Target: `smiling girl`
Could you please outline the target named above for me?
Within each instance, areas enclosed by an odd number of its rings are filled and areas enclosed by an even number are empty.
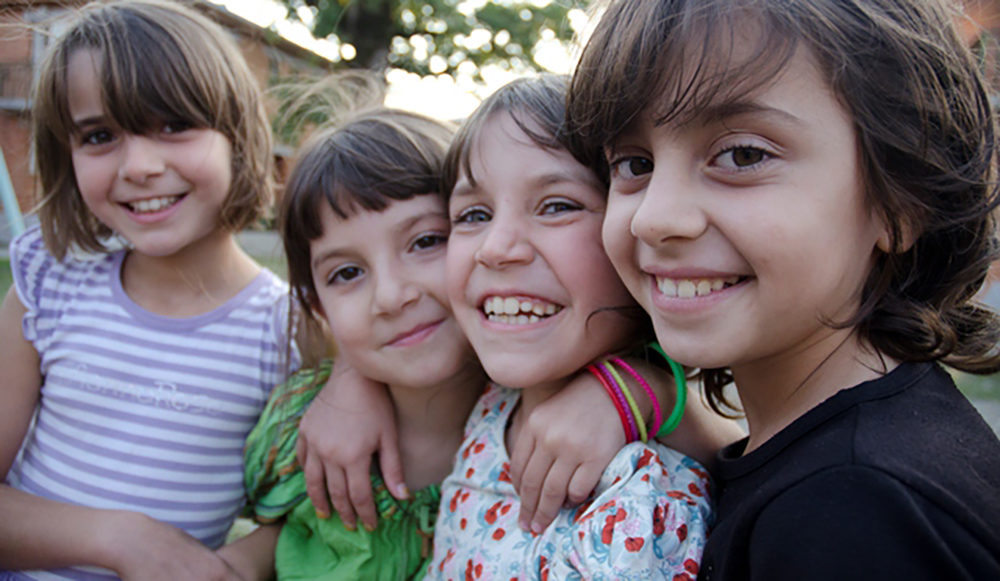
[[[968,372],[993,373],[1000,368],[998,316],[972,300],[997,252],[996,140],[993,110],[975,62],[954,28],[954,8],[937,0],[853,0],[753,1],[620,0],[611,2],[583,54],[570,95],[569,115],[582,152],[605,151],[605,160],[589,158],[594,167],[610,172],[610,193],[603,235],[608,254],[632,294],[650,314],[661,346],[681,363],[703,369],[709,391],[720,402],[724,385],[734,381],[749,425],[750,437],[721,451],[719,509],[700,579],[992,579],[1000,577],[1000,442],[937,362]]]

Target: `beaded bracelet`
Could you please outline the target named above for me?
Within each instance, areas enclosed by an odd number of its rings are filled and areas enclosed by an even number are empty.
[[[605,390],[615,406],[620,418],[628,444],[634,440],[629,440],[632,432],[628,417],[621,404],[614,389],[608,382],[608,381],[595,365],[591,364],[585,368],[594,375]]]
[[[620,385],[615,380],[611,373],[603,363],[596,366],[600,370],[615,394],[621,406],[623,411],[627,417],[630,428],[628,434],[628,443],[639,440],[638,418],[635,414],[632,407],[629,403],[625,394]]]
[[[675,380],[676,390],[675,406],[671,413],[668,417],[658,429],[655,436],[658,439],[667,436],[675,430],[681,421],[686,406],[687,392],[686,376],[683,368],[677,363],[666,355],[659,343],[653,342],[647,346],[651,348],[663,358],[670,367]]]
[[[656,434],[659,428],[663,423],[662,409],[656,396],[646,380],[631,366],[622,359],[618,357],[613,357],[611,361],[626,371],[643,389],[651,401],[654,409],[654,425],[647,431],[651,434]]]
[[[640,408],[631,393],[630,389],[610,361],[605,360],[599,364],[611,375],[627,402],[632,412],[640,441],[644,443],[648,442],[648,437],[644,419]]]

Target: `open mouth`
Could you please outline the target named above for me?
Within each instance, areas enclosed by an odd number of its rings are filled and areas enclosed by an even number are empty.
[[[489,296],[485,300],[481,308],[487,319],[492,322],[513,325],[525,325],[539,322],[560,312],[563,306],[536,298]]]
[[[734,276],[725,278],[703,279],[675,279],[656,277],[657,288],[665,297],[687,299],[707,296],[711,294],[739,284],[751,277],[748,276]]]
[[[171,207],[177,203],[183,198],[185,194],[178,194],[180,195],[165,196],[153,198],[148,198],[122,204],[129,208],[133,213],[140,214],[149,214],[165,210]]]

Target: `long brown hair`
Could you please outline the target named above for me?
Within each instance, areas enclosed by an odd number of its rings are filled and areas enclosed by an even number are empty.
[[[996,313],[972,301],[999,249],[994,211],[997,205],[995,124],[986,88],[976,63],[954,27],[955,11],[942,0],[619,0],[610,2],[584,50],[570,89],[568,115],[578,157],[607,171],[601,152],[641,113],[651,111],[659,122],[693,117],[708,106],[738,98],[776,78],[801,44],[812,51],[839,100],[853,117],[868,202],[889,227],[892,251],[879,254],[865,284],[859,311],[847,321],[827,322],[837,327],[854,327],[880,354],[906,361],[938,361],[971,373],[992,373],[1000,369],[1000,326]],[[714,407],[722,401],[722,388],[733,379],[728,369],[704,370],[705,383]],[[734,36],[748,32],[756,42],[738,59],[730,59]]]
[[[68,108],[66,69],[69,58],[77,51],[92,51],[98,64],[104,111],[126,132],[145,135],[164,121],[184,121],[196,127],[216,129],[232,144],[232,186],[221,210],[220,225],[234,232],[256,220],[271,203],[273,162],[270,129],[258,87],[234,42],[215,22],[182,5],[152,0],[127,0],[108,3],[96,2],[71,13],[67,30],[53,42],[41,67],[33,89],[34,146],[40,180],[39,217],[48,250],[60,260],[72,244],[97,253],[104,250],[102,241],[113,233],[89,212],[80,195],[75,177],[69,141],[74,127]]]

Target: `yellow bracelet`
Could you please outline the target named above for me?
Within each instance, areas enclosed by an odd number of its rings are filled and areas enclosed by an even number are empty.
[[[618,384],[630,407],[634,415],[636,424],[638,428],[640,439],[643,443],[648,442],[648,435],[641,411],[633,397],[627,385],[624,381],[611,362],[606,360],[601,363],[604,367],[612,376]]]

